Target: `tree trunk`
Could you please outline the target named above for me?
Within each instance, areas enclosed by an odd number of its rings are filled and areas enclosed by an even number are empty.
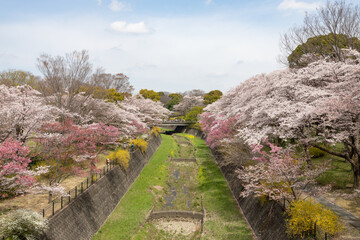
[[[359,182],[360,172],[358,166],[356,169],[355,167],[354,174],[354,187],[355,189],[359,188]]]
[[[307,144],[302,145],[304,146],[304,150],[306,155],[306,161],[309,169],[313,169],[313,165],[312,164],[310,155],[309,150],[309,145]]]
[[[354,186],[355,190],[357,188],[359,188],[359,187],[360,171],[358,170],[360,170],[357,162],[355,160],[354,162],[350,162],[351,164],[352,169],[354,178]]]

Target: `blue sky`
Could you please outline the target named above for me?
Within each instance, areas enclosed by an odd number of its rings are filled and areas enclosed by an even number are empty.
[[[301,23],[306,11],[311,12],[324,2],[320,0],[255,0],[251,1],[233,0],[82,0],[0,0],[0,70],[17,69],[28,71],[40,76],[36,66],[36,59],[40,54],[63,55],[68,52],[85,49],[89,51],[91,61],[95,67],[103,67],[107,72],[116,73],[120,72],[129,76],[137,91],[143,88],[153,89],[159,91],[180,92],[193,89],[201,89],[208,91],[215,89],[226,91],[255,74],[272,71],[282,67],[275,58],[280,54],[279,45],[280,33],[283,33],[294,24]]]

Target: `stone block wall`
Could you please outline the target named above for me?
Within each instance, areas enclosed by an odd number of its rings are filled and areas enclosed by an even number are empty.
[[[150,139],[146,153],[142,153],[138,150],[131,153],[131,159],[129,162],[129,167],[125,173],[117,166],[79,196],[63,209],[49,219],[49,228],[43,239],[50,240],[83,240],[90,239],[101,227],[131,185],[135,180],[161,143],[161,136]]]
[[[221,155],[217,154],[212,154],[214,155],[227,182],[232,192],[247,220],[251,227],[255,233],[258,239],[265,240],[288,240],[289,238],[286,233],[286,227],[285,222],[284,211],[282,207],[276,202],[271,201],[267,201],[263,203],[258,199],[250,196],[246,198],[240,197],[240,193],[243,187],[235,172],[236,167],[228,165],[229,166],[220,166],[221,159]]]

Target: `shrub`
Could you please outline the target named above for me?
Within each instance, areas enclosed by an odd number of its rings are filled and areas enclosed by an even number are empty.
[[[0,220],[0,233],[5,239],[18,240],[26,239],[29,240],[34,240],[38,239],[43,234],[47,227],[47,220],[43,218],[40,214],[30,210],[20,209],[10,213],[6,216]]]
[[[126,170],[129,166],[130,155],[128,151],[123,149],[119,149],[109,154],[108,158],[112,159],[110,160],[115,160],[123,170]]]
[[[161,130],[159,127],[154,127],[151,129],[151,133],[156,137],[160,134]]]
[[[137,148],[141,150],[140,151],[144,153],[145,152],[146,152],[148,145],[148,144],[144,139],[140,138],[136,139],[134,139],[130,140],[130,146],[133,145]]]
[[[290,206],[287,211],[289,218],[287,221],[287,229],[288,233],[292,236],[300,236],[301,238],[313,235],[315,230],[315,223],[318,230],[324,231],[331,235],[335,235],[342,231],[342,226],[339,220],[338,216],[329,209],[322,205],[314,202],[310,200],[295,200]]]
[[[309,150],[310,156],[315,158],[319,158],[325,156],[326,154],[327,153],[315,147],[310,147]]]

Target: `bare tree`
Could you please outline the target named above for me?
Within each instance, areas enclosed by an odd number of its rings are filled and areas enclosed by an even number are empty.
[[[296,48],[301,45],[303,46],[299,51],[303,54],[311,53],[316,56],[321,57],[329,57],[329,51],[325,51],[323,50],[331,46],[331,57],[338,61],[343,61],[344,57],[341,50],[344,46],[353,48],[360,35],[360,10],[359,5],[348,4],[345,0],[340,0],[333,2],[327,1],[325,5],[316,10],[314,13],[306,14],[302,25],[293,27],[286,33],[281,36],[280,45],[282,51],[282,55],[279,59],[281,63],[288,64],[288,56],[293,53]],[[311,44],[305,45],[310,38],[321,37],[320,41],[316,41],[316,44]]]
[[[191,97],[195,96],[199,96],[203,97],[205,94],[206,93],[202,90],[198,89],[192,89],[194,90],[186,91],[182,94],[185,96],[191,96]]]
[[[84,83],[88,82],[92,71],[92,66],[89,62],[89,56],[86,50],[79,51],[81,52],[76,51],[66,54],[65,57],[59,56],[54,57],[46,54],[41,55],[37,60],[37,66],[44,76],[44,81],[40,84],[41,90],[46,96],[52,95],[56,97],[56,101],[55,103],[57,107],[62,108],[71,109],[75,95],[77,94]],[[66,102],[63,101],[65,92],[68,96]]]
[[[94,74],[92,76],[91,84],[94,86],[101,87],[105,89],[114,89],[118,92],[123,93],[127,93],[131,94],[133,92],[134,88],[130,83],[129,81],[129,77],[122,73],[113,74],[107,73],[104,72],[104,69],[100,68],[98,68]]]

